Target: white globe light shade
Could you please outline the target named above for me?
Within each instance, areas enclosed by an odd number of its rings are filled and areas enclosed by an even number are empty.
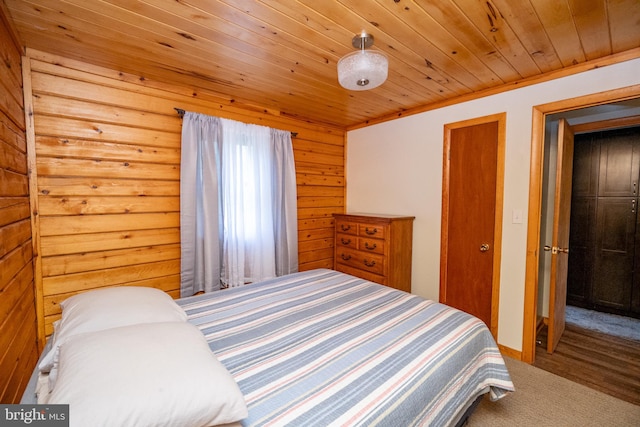
[[[359,50],[346,55],[339,60],[337,66],[338,74],[338,78],[340,85],[347,89],[359,91],[372,89],[379,86],[387,79],[388,73],[388,60],[385,54],[381,52],[373,50]]]

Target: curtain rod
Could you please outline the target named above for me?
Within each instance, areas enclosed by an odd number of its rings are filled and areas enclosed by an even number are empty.
[[[174,107],[180,118],[183,118],[185,113],[185,111],[186,110],[175,107]],[[298,133],[296,132],[291,132],[291,137],[293,138],[297,137]]]

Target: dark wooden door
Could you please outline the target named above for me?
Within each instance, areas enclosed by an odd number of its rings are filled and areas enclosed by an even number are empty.
[[[596,203],[598,191],[598,180],[600,160],[600,142],[590,134],[583,134],[574,136],[574,149],[570,230],[568,275],[567,280],[567,292],[568,302],[577,305],[583,305],[590,298],[591,292],[594,257],[596,222]]]
[[[604,132],[604,137],[600,138],[600,158],[598,188],[598,197],[637,197],[638,187],[638,177],[640,166],[640,146],[638,133],[628,131]]]
[[[567,302],[573,305],[621,314],[638,316],[640,312],[640,232],[638,211],[638,181],[640,177],[640,127],[620,130],[598,132],[579,136],[576,140],[574,160],[574,196],[572,202],[570,253]]]
[[[638,202],[640,202],[640,198],[636,198],[636,225],[634,257],[634,271],[631,289],[631,293],[630,314],[634,317],[640,318],[640,245],[640,214],[638,214]]]
[[[600,153],[597,211],[597,223],[595,249],[595,257],[591,303],[597,307],[604,307],[626,312],[631,311],[633,277],[634,271],[636,220],[639,175],[640,167],[640,139],[637,132],[628,130],[605,132],[599,137],[601,146]]]
[[[600,141],[591,134],[574,135],[574,154],[573,165],[572,188],[572,199],[574,200],[583,197],[596,197],[598,194],[598,183],[600,160]]]
[[[496,333],[498,315],[491,310],[496,300],[496,267],[495,262],[500,243],[496,236],[496,220],[502,216],[495,208],[501,204],[501,178],[499,162],[499,138],[500,128],[498,120],[447,129],[448,137],[445,142],[445,161],[444,174],[442,254],[440,294],[440,301],[474,315],[482,320]]]
[[[634,264],[636,213],[636,199],[631,197],[602,197],[598,199],[597,214],[597,223],[595,249],[595,260],[591,302],[597,306],[603,306],[619,310],[629,311],[631,307],[631,298]]]
[[[585,306],[590,299],[594,266],[594,257],[596,222],[596,197],[577,197],[572,201],[571,216],[570,222],[571,226],[569,245],[570,249],[567,280],[567,302],[574,305]]]

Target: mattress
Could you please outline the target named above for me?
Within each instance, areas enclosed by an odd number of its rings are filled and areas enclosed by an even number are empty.
[[[419,425],[442,426],[455,425],[479,396],[487,393],[492,400],[500,399],[514,389],[502,357],[488,328],[478,318],[442,304],[332,270],[320,269],[293,274],[258,283],[178,300],[188,315],[188,320],[202,331],[212,351],[234,377],[244,395],[250,416],[241,422],[243,426],[325,426],[334,425],[357,426],[410,426]]]

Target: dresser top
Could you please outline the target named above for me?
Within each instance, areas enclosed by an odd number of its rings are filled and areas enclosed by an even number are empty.
[[[347,217],[351,219],[358,220],[373,220],[377,219],[392,220],[412,220],[416,218],[414,216],[410,216],[387,214],[359,213],[348,213],[342,214],[334,213],[333,216],[336,217]]]

